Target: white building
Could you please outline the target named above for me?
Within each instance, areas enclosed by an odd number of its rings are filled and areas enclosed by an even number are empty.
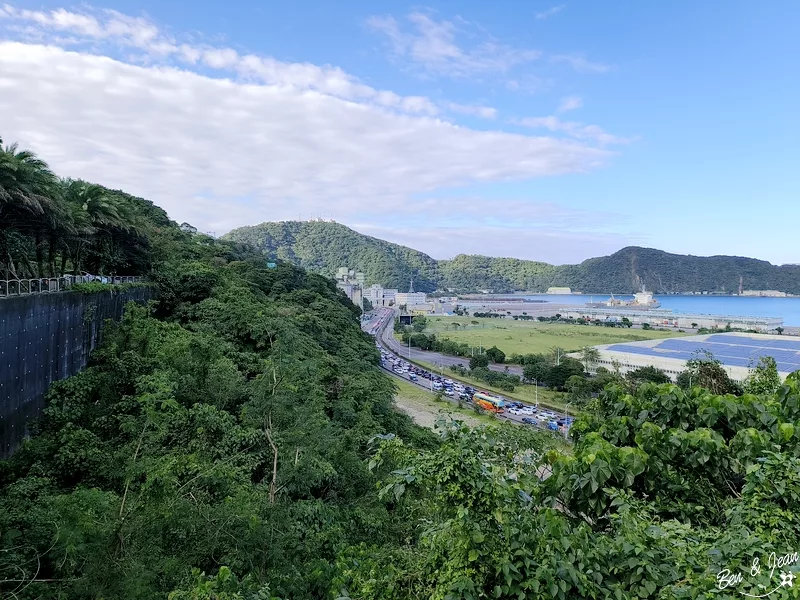
[[[427,295],[423,292],[398,292],[395,296],[395,304],[399,306],[404,305],[408,306],[426,304],[427,302]]]
[[[394,303],[397,292],[397,290],[384,288],[378,284],[373,284],[364,290],[364,297],[374,306],[388,306]]]
[[[337,269],[336,276],[337,287],[343,290],[350,300],[358,306],[363,308],[364,286],[366,278],[364,273],[356,271],[347,267],[341,267]]]
[[[342,290],[349,299],[357,306],[362,307],[362,287],[356,284],[341,282],[337,282],[337,287]]]

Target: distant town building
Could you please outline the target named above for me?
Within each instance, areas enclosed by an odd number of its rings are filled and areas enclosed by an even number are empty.
[[[427,303],[425,304],[417,304],[408,306],[408,313],[414,315],[426,315],[435,313],[435,305],[432,303]]]
[[[426,304],[427,302],[427,295],[423,292],[398,292],[395,296],[395,305],[404,305],[408,306]]]
[[[364,297],[369,300],[373,306],[382,306],[387,307],[395,304],[395,298],[397,293],[397,289],[387,289],[378,284],[372,284],[372,285],[364,289]]]
[[[342,290],[353,303],[362,308],[364,295],[363,287],[366,279],[364,273],[356,271],[347,267],[341,267],[337,269],[336,276],[337,287]]]
[[[555,294],[564,295],[564,294],[568,295],[572,293],[571,288],[567,287],[548,287],[546,294]]]
[[[743,290],[741,293],[742,296],[772,297],[786,297],[788,293],[784,292],[775,290]]]
[[[362,307],[363,292],[361,286],[355,283],[337,282],[337,287],[342,290],[349,299],[357,306]]]
[[[592,321],[620,321],[625,317],[634,325],[647,323],[651,326],[661,328],[702,328],[723,330],[729,328],[761,331],[767,332],[783,325],[783,319],[778,317],[769,317],[676,313],[668,309],[654,310],[640,310],[629,308],[566,308],[562,313],[564,317],[577,319],[581,318]]]

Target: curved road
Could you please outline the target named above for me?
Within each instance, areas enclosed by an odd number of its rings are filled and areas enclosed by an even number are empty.
[[[469,361],[469,357],[456,357],[442,354],[437,352],[425,351],[411,347],[409,353],[409,347],[396,340],[393,335],[393,328],[387,325],[381,335],[381,341],[386,348],[404,358],[414,360],[427,362],[439,366],[448,367],[454,365],[461,365],[468,368]],[[502,372],[506,371],[511,374],[522,376],[523,372],[522,367],[515,365],[506,365],[490,364],[489,368],[495,371]],[[391,309],[379,309],[379,311],[385,311],[391,314],[392,321],[397,313]]]
[[[377,342],[387,351],[403,359],[407,359],[409,350],[392,337],[392,329],[388,326],[394,322],[395,310],[382,308],[377,310],[372,318],[362,322],[362,329],[374,336]],[[461,358],[447,356],[436,353],[421,351],[411,348],[411,358],[417,360],[431,361],[431,355],[451,360],[443,364],[447,366],[451,364],[460,364],[464,362]],[[382,367],[392,376],[410,383],[415,384],[424,389],[430,390],[430,380],[425,378],[415,381],[410,380],[407,375],[399,375],[392,370],[390,366],[386,365]],[[506,412],[494,415],[501,419],[521,424],[523,418],[527,415],[515,415]],[[540,414],[532,415],[543,423],[546,414],[552,414],[555,420],[560,420],[564,416],[552,410],[544,409]],[[449,401],[456,404],[457,400],[445,397]],[[564,428],[560,428],[561,434],[566,433]]]

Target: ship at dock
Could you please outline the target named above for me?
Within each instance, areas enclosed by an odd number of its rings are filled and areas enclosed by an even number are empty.
[[[660,307],[661,303],[653,297],[652,293],[646,291],[644,286],[642,286],[642,291],[634,294],[634,298],[630,300],[621,300],[616,298],[612,295],[608,300],[601,302],[592,302],[585,304],[589,308],[623,308],[641,310],[655,309]]]

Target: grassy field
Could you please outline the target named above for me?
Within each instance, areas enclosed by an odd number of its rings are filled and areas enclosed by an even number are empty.
[[[477,389],[490,391],[511,400],[516,400],[530,404],[534,404],[538,401],[540,405],[551,408],[563,413],[567,404],[566,395],[561,393],[539,387],[538,392],[535,385],[518,385],[512,393],[487,385],[486,383],[468,376],[464,376],[453,373],[446,367],[443,372],[445,377],[473,386]],[[411,361],[432,372],[439,374],[441,370],[437,365],[423,361]],[[570,414],[576,414],[575,407],[570,407]]]
[[[544,323],[533,321],[516,321],[508,319],[461,317],[428,317],[428,326],[424,333],[435,333],[440,340],[446,338],[459,343],[464,342],[476,347],[481,346],[485,348],[496,346],[506,354],[547,353],[552,347],[558,347],[570,352],[577,351],[586,346],[659,339],[683,335],[676,330],[664,331],[600,327],[591,325],[579,325],[556,323]],[[458,323],[460,327],[454,328],[452,323]]]
[[[483,424],[500,424],[494,416],[477,414],[470,408],[459,408],[455,403],[444,400],[440,402],[436,402],[434,394],[406,381],[393,379],[400,389],[395,396],[395,402],[400,410],[409,415],[418,425],[432,429],[436,420],[443,415],[449,415],[456,419],[464,421],[467,425],[472,426]]]

